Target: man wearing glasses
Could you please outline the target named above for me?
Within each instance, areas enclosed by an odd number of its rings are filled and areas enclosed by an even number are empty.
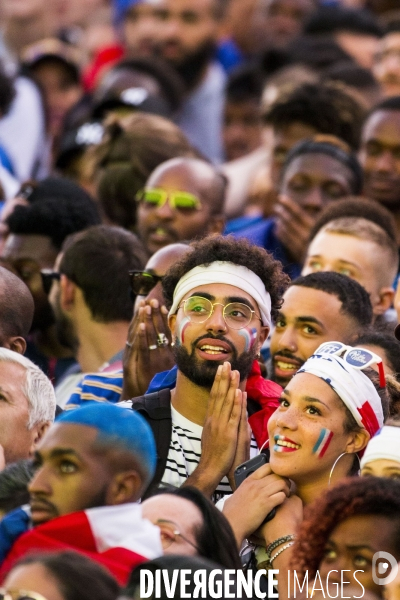
[[[256,358],[280,306],[282,295],[287,281],[280,264],[262,249],[251,245],[246,241],[220,237],[210,237],[192,245],[193,250],[187,254],[168,271],[162,282],[164,298],[169,309],[169,323],[177,368],[176,383],[170,393],[172,428],[168,456],[163,457],[158,447],[158,453],[166,462],[160,481],[177,486],[190,483],[215,500],[231,491],[234,469],[249,458],[249,448],[254,455],[257,451],[256,439],[249,437],[248,414],[255,413],[249,420],[254,433],[265,424],[256,423],[256,411],[261,407],[275,411],[281,388],[261,378]],[[141,409],[144,398],[131,401],[134,409]],[[158,388],[169,387],[170,371]]]
[[[167,161],[155,169],[149,178],[144,189],[137,195],[138,209],[138,222],[137,231],[150,254],[154,254],[158,250],[166,245],[182,241],[190,241],[212,233],[222,233],[224,226],[223,210],[225,199],[227,182],[224,176],[210,164],[202,160],[187,158],[177,158]]]

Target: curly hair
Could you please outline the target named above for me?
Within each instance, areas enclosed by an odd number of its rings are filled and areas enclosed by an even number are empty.
[[[306,83],[294,88],[288,87],[268,109],[263,116],[264,122],[278,130],[283,129],[294,123],[299,122],[315,129],[318,133],[333,135],[345,141],[353,150],[357,150],[360,144],[361,130],[365,114],[364,108],[349,89],[337,82],[319,83]]]
[[[278,313],[283,301],[282,296],[289,283],[289,277],[283,272],[281,263],[273,258],[272,254],[261,248],[252,244],[246,239],[237,239],[232,236],[209,236],[200,241],[191,244],[193,251],[186,254],[174,265],[169,269],[162,282],[163,294],[168,308],[172,307],[174,290],[178,282],[187,272],[200,265],[209,265],[215,261],[229,262],[247,268],[255,273],[260,278],[271,297],[271,316],[274,321],[278,317]]]
[[[398,557],[400,557],[400,481],[384,478],[366,477],[364,478],[350,478],[327,490],[317,501],[306,507],[303,521],[299,529],[293,549],[293,556],[290,569],[295,570],[298,576],[304,578],[307,571],[310,578],[314,577],[323,557],[325,547],[330,535],[338,525],[349,518],[362,515],[381,516],[393,520],[393,541]]]

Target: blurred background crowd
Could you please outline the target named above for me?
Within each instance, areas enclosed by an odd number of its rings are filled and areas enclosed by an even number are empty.
[[[399,578],[385,587],[372,580],[372,554],[384,549],[400,561],[400,459],[400,0],[0,0],[0,513],[6,516],[0,524],[0,600],[112,600],[139,597],[140,563],[150,568],[237,569],[252,564],[293,568],[314,578],[319,569],[363,569],[365,590],[372,597],[400,598]],[[356,347],[368,371],[350,399],[334,385],[322,391],[330,415],[319,414],[313,434],[293,407],[310,374],[309,360],[324,342],[336,343],[333,353],[344,364],[350,347]],[[266,444],[268,422],[272,458],[239,487],[233,479],[234,469]],[[175,292],[192,269],[215,268],[216,263],[230,264],[225,273],[187,288],[176,306]],[[187,294],[202,285],[214,286],[190,312]],[[223,305],[221,287],[232,285],[244,292]],[[356,408],[368,399],[372,413],[359,422]],[[252,272],[247,285],[238,285],[237,268]],[[200,347],[190,330],[205,323]],[[152,496],[149,485],[156,480],[168,488]],[[167,434],[153,423],[166,418]],[[310,379],[308,395],[320,393]],[[370,372],[369,365],[379,365],[380,375]],[[289,593],[279,581],[280,598]],[[278,508],[269,525],[263,519]],[[236,419],[231,439],[228,425]],[[227,405],[232,415],[224,422]]]

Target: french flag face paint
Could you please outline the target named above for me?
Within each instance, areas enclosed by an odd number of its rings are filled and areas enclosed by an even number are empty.
[[[180,343],[183,344],[184,342],[184,338],[185,332],[190,322],[189,318],[185,316],[180,323],[178,329],[178,338]]]
[[[312,451],[312,453],[317,455],[320,458],[322,458],[326,452],[329,446],[333,436],[333,432],[328,429],[324,428],[321,431],[317,441]]]
[[[245,340],[245,351],[247,352],[251,349],[255,342],[257,335],[257,330],[254,328],[245,327],[247,328],[240,329],[238,332]]]

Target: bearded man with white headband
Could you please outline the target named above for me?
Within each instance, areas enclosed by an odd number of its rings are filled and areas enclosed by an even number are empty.
[[[171,427],[168,456],[162,456],[163,450],[158,445],[158,455],[164,463],[158,481],[176,486],[193,485],[215,500],[227,493],[231,493],[235,468],[257,452],[257,439],[265,429],[269,415],[277,408],[281,387],[263,379],[256,358],[282,303],[282,296],[288,282],[279,262],[264,250],[245,241],[217,235],[193,244],[193,250],[187,254],[169,270],[163,280],[163,293],[169,312],[169,320],[177,369],[158,376],[158,385],[149,387],[151,391],[167,392],[168,410],[170,401]],[[143,400],[146,396],[132,401],[133,408],[148,416]],[[258,420],[258,410],[263,416]]]

